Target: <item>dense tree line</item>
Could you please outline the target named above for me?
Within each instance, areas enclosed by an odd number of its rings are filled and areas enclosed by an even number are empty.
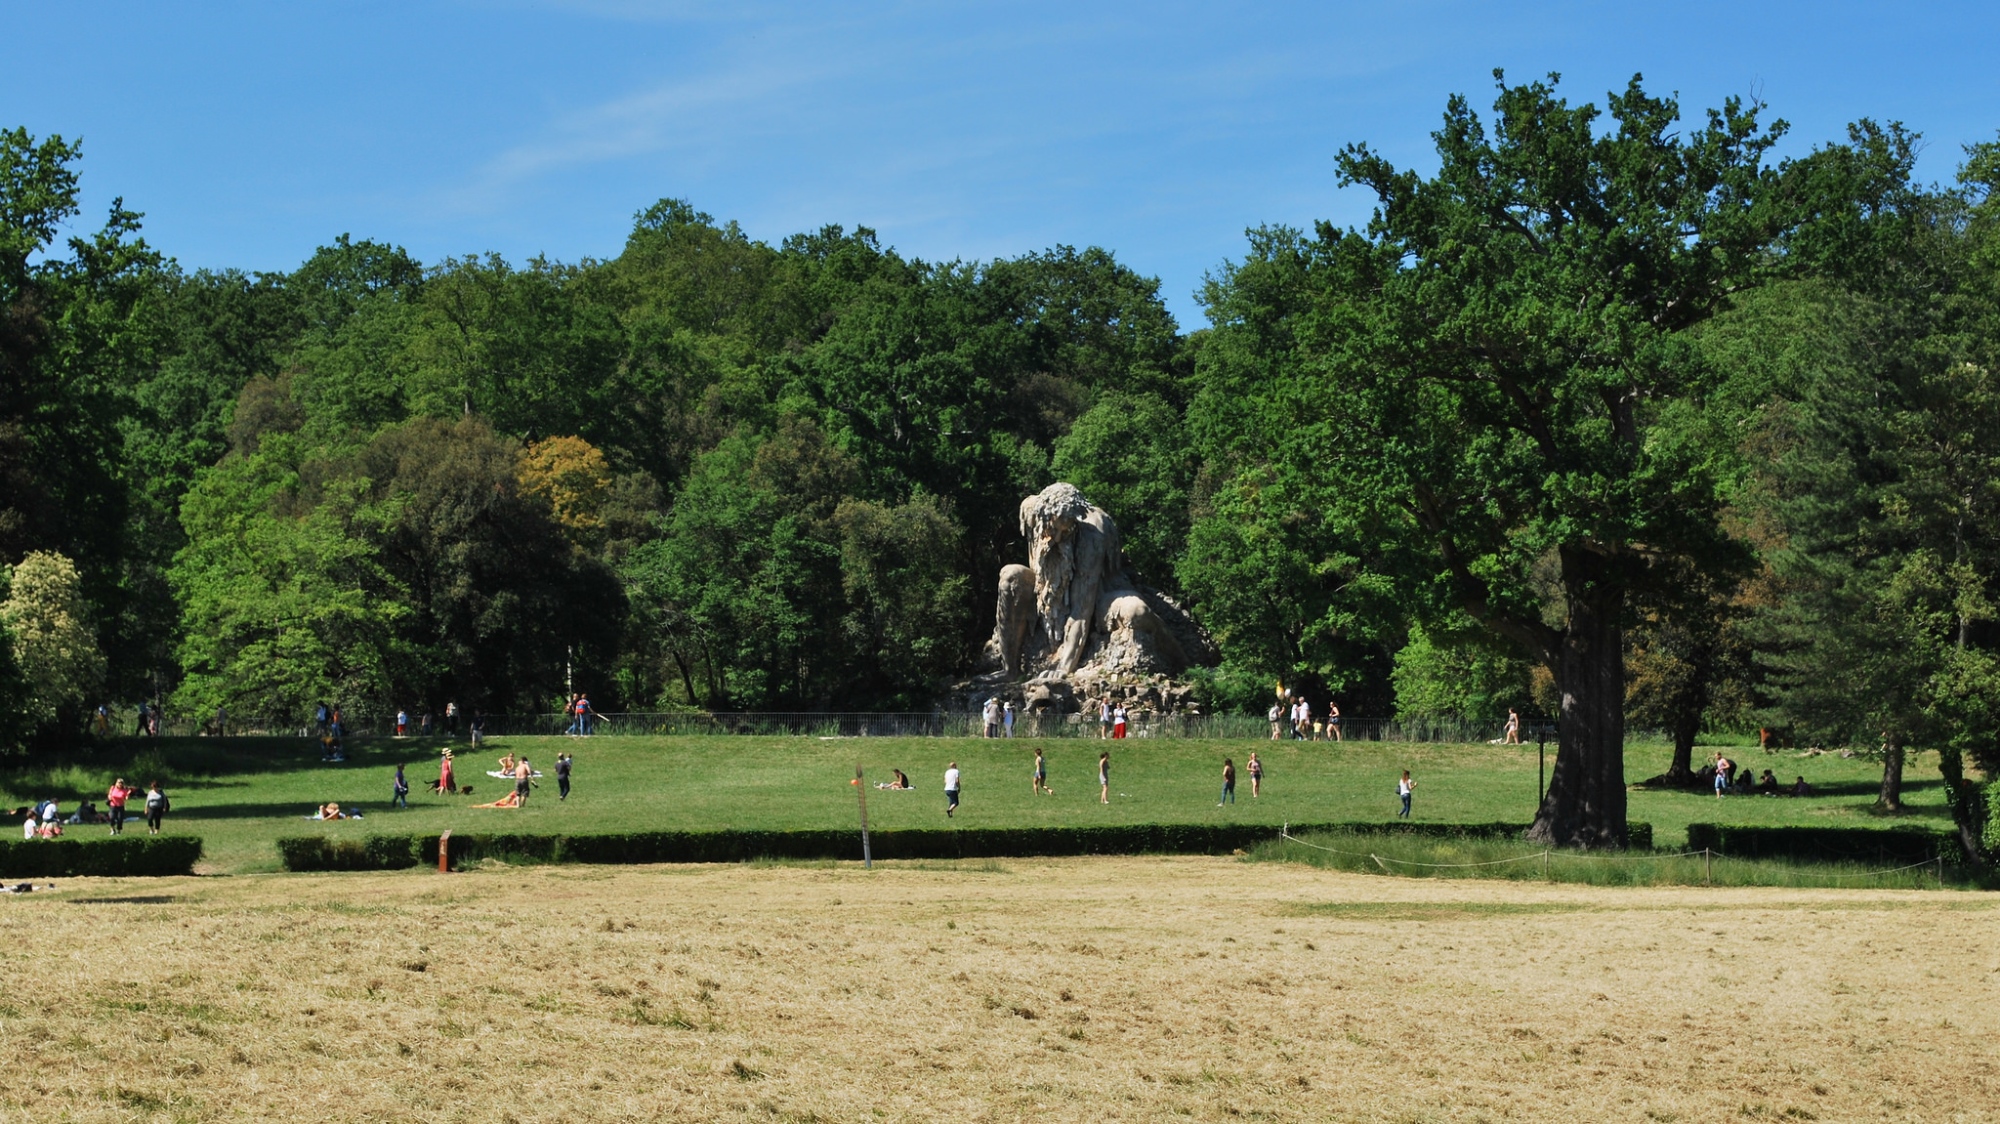
[[[1190,606],[1220,642],[1222,665],[1196,672],[1210,707],[1261,710],[1274,682],[1405,722],[1496,722],[1508,706],[1562,718],[1558,764],[1536,831],[1558,843],[1622,844],[1627,722],[1672,732],[1678,781],[1703,728],[1751,726],[1882,755],[1884,806],[1895,807],[1908,749],[1939,748],[1963,824],[1981,819],[1966,768],[1999,764],[1995,337],[2000,311],[2000,147],[1973,146],[1953,184],[1913,180],[1914,135],[1868,122],[1794,160],[1772,156],[1786,126],[1735,100],[1693,122],[1637,81],[1599,106],[1571,104],[1550,83],[1500,84],[1489,116],[1454,98],[1436,135],[1437,171],[1415,174],[1357,144],[1339,157],[1340,178],[1380,200],[1366,227],[1262,228],[1203,285],[1208,326],[1183,333],[1148,280],[1096,248],[981,262],[913,260],[838,225],[767,244],[672,199],[638,214],[622,253],[607,261],[414,260],[397,247],[341,236],[289,274],[186,271],[146,245],[121,202],[98,234],[56,242],[75,211],[79,149],[62,139],[0,133],[0,561],[12,565],[0,687],[11,742],[78,731],[97,700],[157,698],[185,712],[299,715],[323,697],[362,707],[543,708],[572,681],[612,708],[923,708],[977,660],[1000,566],[1024,554],[1013,512],[1022,495],[1067,478],[1119,518],[1133,570]],[[93,644],[51,646],[55,620]]]

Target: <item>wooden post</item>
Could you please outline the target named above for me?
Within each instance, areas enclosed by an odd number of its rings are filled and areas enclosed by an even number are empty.
[[[1703,852],[1704,862],[1704,885],[1707,886],[1711,885],[1711,877],[1712,859],[1713,853],[1710,849],[1705,847]]]
[[[451,833],[448,829],[441,833],[438,846],[438,873],[447,873],[449,869],[448,862],[448,846]]]
[[[864,859],[864,868],[873,870],[866,807],[865,785],[862,767],[858,762],[854,782],[858,796],[861,836]]]

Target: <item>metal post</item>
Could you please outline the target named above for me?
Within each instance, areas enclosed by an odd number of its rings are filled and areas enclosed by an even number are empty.
[[[866,809],[865,785],[862,766],[857,763],[854,783],[857,791],[862,845],[864,858],[864,869],[872,869],[872,858]]]
[[[1712,858],[1713,853],[1709,848],[1705,847],[1703,851],[1704,863],[1704,885],[1708,886],[1712,884],[1711,880]]]

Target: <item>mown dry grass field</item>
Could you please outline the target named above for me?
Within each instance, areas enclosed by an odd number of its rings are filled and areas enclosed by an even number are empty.
[[[581,1120],[1668,1120],[1982,1121],[1999,1117],[2000,913],[1987,895],[1879,891],[1615,889],[1393,879],[1206,858],[1119,858],[878,867],[495,868],[460,874],[265,876],[65,884],[55,893],[0,899],[0,1118],[46,1120],[576,1121]]]

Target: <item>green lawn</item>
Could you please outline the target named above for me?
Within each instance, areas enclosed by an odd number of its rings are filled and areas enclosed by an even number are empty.
[[[115,774],[139,784],[161,778],[174,802],[167,830],[204,836],[209,870],[243,872],[278,869],[273,839],[283,834],[466,831],[628,831],[652,829],[837,827],[855,823],[854,766],[867,769],[870,823],[884,828],[944,825],[941,773],[955,759],[964,772],[964,802],[957,821],[969,825],[1380,820],[1396,814],[1395,776],[1408,767],[1418,782],[1414,815],[1432,821],[1528,821],[1538,785],[1536,748],[1462,744],[1140,740],[1111,743],[1072,739],[1047,741],[1053,797],[1030,796],[1031,741],[929,738],[604,737],[514,737],[495,739],[475,762],[459,742],[458,779],[474,784],[473,796],[445,799],[427,794],[441,742],[420,739],[355,741],[347,764],[320,764],[317,743],[302,739],[263,738],[130,740],[60,758],[21,761],[0,769],[0,804],[10,808],[55,795],[67,814],[81,796],[99,802]],[[1689,821],[1874,825],[1896,822],[1949,823],[1934,755],[1913,756],[1904,792],[1911,810],[1893,820],[1871,813],[1880,767],[1861,758],[1768,756],[1752,747],[1731,751],[1787,781],[1802,773],[1822,794],[1804,800],[1633,791],[1630,815],[1654,823],[1658,846],[1678,845]],[[550,775],[524,811],[468,808],[498,797],[512,786],[482,774],[506,750],[525,753]],[[1216,807],[1223,756],[1242,766],[1252,749],[1265,757],[1265,795],[1254,801],[1244,777],[1235,806]],[[1662,772],[1669,752],[1662,743],[1635,743],[1627,749],[1627,775],[1635,781]],[[567,805],[556,802],[552,765],[563,749],[577,755],[575,791]],[[391,773],[398,761],[407,763],[414,791],[409,812],[389,809]],[[364,810],[364,820],[322,824],[303,818],[326,800]],[[1094,762],[1104,745],[1113,745],[1112,805],[1099,805]],[[887,792],[872,788],[895,766],[908,772],[917,791]]]

